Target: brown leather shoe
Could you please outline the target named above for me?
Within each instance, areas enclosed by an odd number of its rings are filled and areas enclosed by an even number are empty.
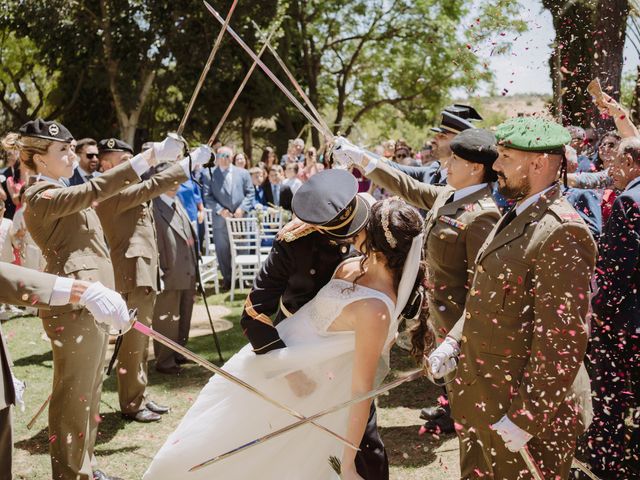
[[[144,408],[133,414],[128,414],[124,413],[122,414],[125,418],[142,423],[149,423],[161,420],[161,415],[157,414],[146,408]]]

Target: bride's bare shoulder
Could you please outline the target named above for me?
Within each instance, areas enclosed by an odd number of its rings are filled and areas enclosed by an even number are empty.
[[[342,262],[337,268],[335,273],[334,278],[351,281],[356,278],[361,274],[360,263],[362,256],[357,256],[348,259]]]

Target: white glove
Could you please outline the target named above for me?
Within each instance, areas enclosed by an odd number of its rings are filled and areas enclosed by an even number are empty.
[[[16,406],[18,406],[23,413],[25,410],[24,393],[26,389],[26,383],[16,378],[12,372],[12,377],[15,394],[15,400]]]
[[[457,357],[460,352],[459,346],[457,341],[450,337],[446,337],[442,343],[429,355],[428,360],[432,376],[437,379],[441,378],[455,370],[457,363]]]
[[[184,144],[179,140],[170,136],[165,138],[162,142],[154,142],[153,147],[156,165],[157,163],[176,161],[182,154]]]
[[[211,149],[208,145],[201,145],[191,152],[190,153],[192,170],[195,170],[198,165],[203,165],[209,162],[213,153]],[[188,171],[189,165],[189,155],[181,160],[181,164],[186,171]]]
[[[491,426],[491,429],[495,430],[505,443],[505,447],[512,452],[517,452],[523,448],[532,437],[533,436],[523,430],[515,424],[505,415],[497,422]]]
[[[86,307],[98,323],[107,325],[118,331],[125,330],[128,326],[130,317],[126,304],[120,294],[106,287],[99,282],[96,282],[90,285],[80,298],[79,304]]]
[[[340,165],[345,166],[350,166],[351,164],[362,165],[365,153],[365,150],[351,143],[350,141],[343,137],[336,137],[334,142],[333,157],[334,161]]]

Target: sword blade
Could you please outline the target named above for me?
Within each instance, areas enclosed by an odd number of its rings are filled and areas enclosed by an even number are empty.
[[[223,115],[219,122],[216,126],[208,142],[208,146],[213,146],[214,142],[232,109],[254,71],[257,63],[254,61],[235,94]],[[268,45],[272,35],[276,32],[277,26],[275,26],[269,34],[266,42],[258,53],[258,59],[262,56]]]
[[[232,37],[258,65],[264,72],[298,109],[313,126],[324,136],[329,139],[335,138],[332,133],[324,129],[323,127],[306,109],[282,83],[275,75],[258,57],[253,51],[229,25],[226,29]],[[221,23],[224,21],[219,14],[208,2],[204,1],[204,5],[215,18]]]
[[[311,111],[315,117],[327,131],[330,131],[329,126],[320,114],[293,75],[273,46],[267,41],[267,46],[270,52],[287,76],[289,80]],[[259,33],[260,31],[258,25],[252,21],[252,22]]]
[[[351,406],[362,401],[367,400],[389,391],[405,383],[420,378],[425,375],[423,369],[417,369],[406,375],[401,377],[378,388],[349,400],[333,406],[327,409],[299,421],[286,426],[222,454],[212,458],[192,467],[189,471],[196,471],[252,447],[263,443],[271,439],[314,421],[321,417]]]
[[[574,457],[572,462],[573,466],[573,467],[578,469],[588,476],[591,480],[601,480],[598,476],[594,474],[586,464]]]
[[[182,136],[186,124],[205,79],[219,48],[226,29],[238,2],[238,0],[234,0],[232,4],[225,20],[224,19],[223,27],[219,33],[214,43],[214,44],[204,68],[202,71],[199,79],[186,110],[182,118],[177,131],[178,136]]]
[[[540,469],[530,452],[526,444],[519,452],[523,459],[528,469],[535,480],[545,480]]]
[[[133,324],[133,328],[145,335],[151,338],[209,370],[223,377],[233,383],[244,388],[257,396],[297,418],[305,421],[307,418],[289,407],[270,397],[244,381],[211,363],[170,339],[148,327],[138,322]],[[356,450],[360,449],[343,437],[323,426],[312,422],[314,426],[329,434],[347,446]]]

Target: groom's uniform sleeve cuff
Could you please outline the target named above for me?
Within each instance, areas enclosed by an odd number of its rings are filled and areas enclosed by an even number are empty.
[[[249,294],[245,303],[244,309],[241,320],[244,335],[247,337],[253,348],[254,353],[259,354],[264,354],[276,349],[285,348],[286,345],[279,336],[277,329],[274,327],[270,317],[263,313],[258,312],[253,306],[251,298],[251,294]]]

